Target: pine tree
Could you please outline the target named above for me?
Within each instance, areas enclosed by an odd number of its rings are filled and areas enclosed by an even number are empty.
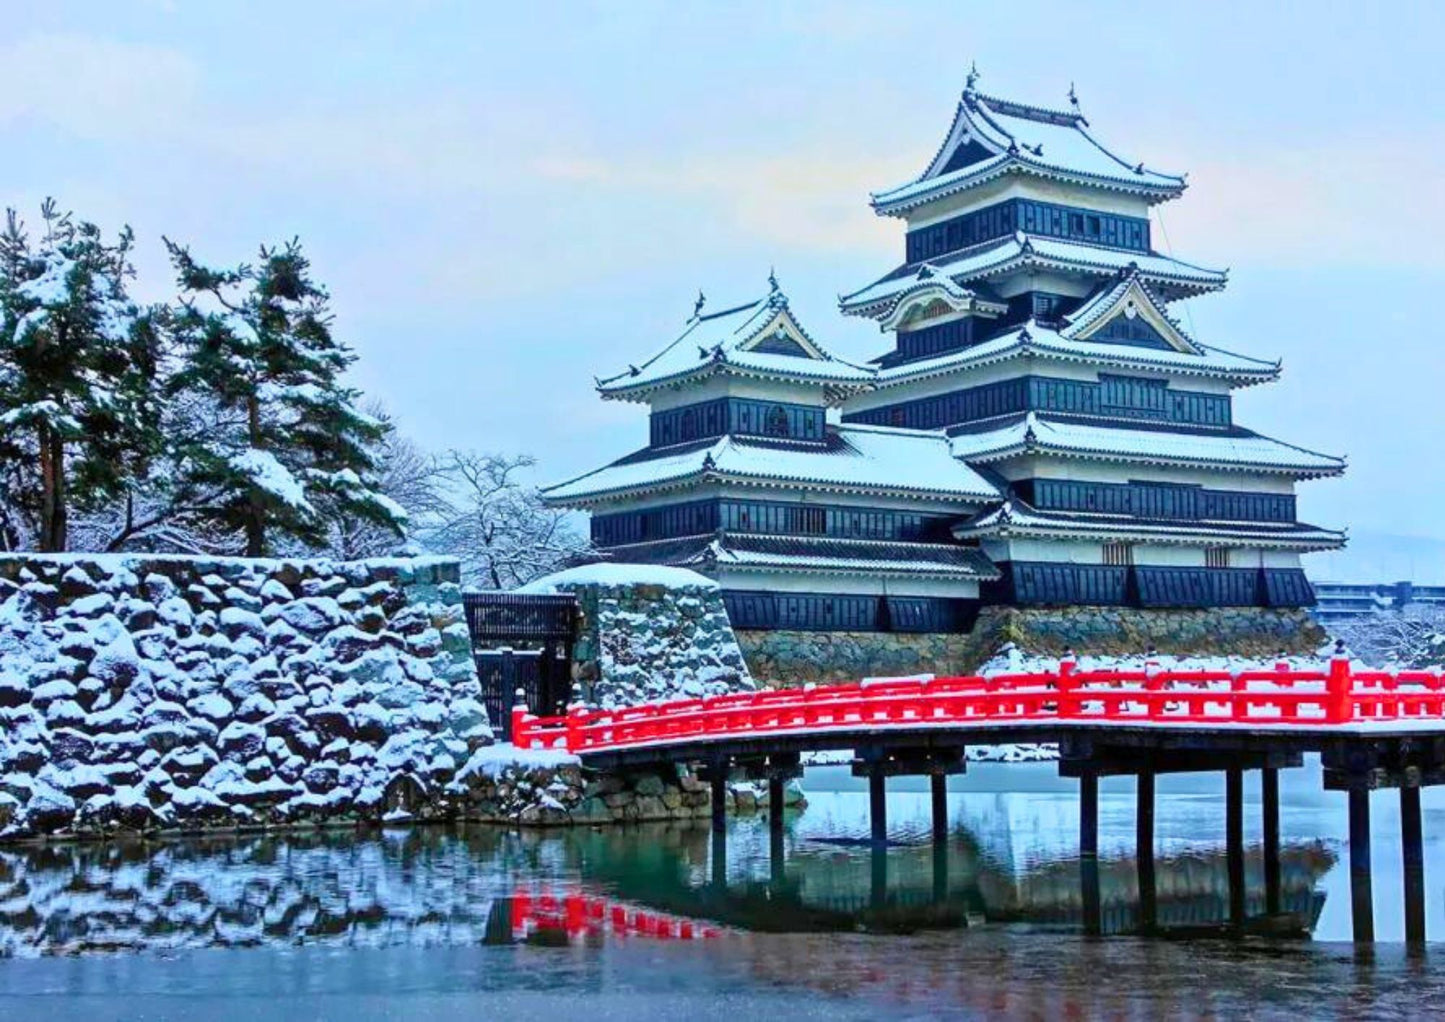
[[[151,318],[134,307],[127,294],[127,283],[135,274],[129,258],[134,238],[128,227],[110,244],[93,223],[75,221],[48,199],[41,207],[44,235],[34,247],[17,215],[10,209],[0,241],[0,433],[0,467],[5,485],[1,523],[7,545],[51,551],[67,550],[71,513],[114,498],[124,489],[126,477],[157,443],[155,388],[158,342]]]
[[[216,493],[201,515],[223,530],[244,533],[246,555],[259,557],[286,538],[313,546],[326,542],[328,522],[341,514],[368,520],[401,532],[406,513],[376,488],[373,453],[388,427],[356,408],[358,393],[342,384],[341,377],[356,356],[332,336],[328,293],[311,278],[310,266],[297,240],[275,248],[262,247],[258,264],[218,270],[196,263],[187,249],[167,240],[181,290],[181,302],[173,317],[182,365],[169,384],[172,395],[187,394],[211,403],[216,412],[216,427],[190,440],[181,452],[187,486]]]

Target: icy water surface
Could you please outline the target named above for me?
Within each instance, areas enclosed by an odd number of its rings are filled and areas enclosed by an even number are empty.
[[[952,1017],[971,1018],[1420,1018],[1445,1007],[1445,945],[1410,956],[1396,943],[1359,954],[1350,946],[1343,796],[1320,792],[1317,767],[1283,775],[1284,906],[1314,931],[1312,940],[1084,938],[1078,932],[1077,806],[1071,785],[1049,764],[975,765],[950,794],[951,838],[943,856],[928,843],[928,795],[919,783],[889,782],[890,849],[879,858],[858,840],[867,835],[866,791],[841,768],[810,771],[808,811],[790,819],[781,874],[773,867],[763,820],[740,820],[730,829],[725,870],[718,869],[707,827],[661,826],[524,835],[482,827],[399,830],[368,836],[345,834],[0,850],[0,1019],[333,1019],[586,1017],[591,1019]],[[1222,777],[1161,780],[1157,818],[1160,921],[1199,932],[1226,915]],[[1127,783],[1105,781],[1100,795],[1106,928],[1126,931],[1133,921],[1133,797]],[[1398,824],[1393,796],[1382,792],[1375,803],[1377,929],[1387,942],[1401,936]],[[1426,795],[1428,925],[1445,937],[1445,803]],[[1247,836],[1258,839],[1258,802],[1248,802]]]

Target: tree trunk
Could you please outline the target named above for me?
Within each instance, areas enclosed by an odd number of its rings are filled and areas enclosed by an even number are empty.
[[[40,533],[38,545],[42,552],[65,552],[67,540],[66,499],[64,471],[64,442],[47,424],[41,423],[38,433],[38,444],[41,466],[42,488]]]
[[[248,511],[245,523],[246,545],[246,557],[263,557],[265,548],[265,525],[264,520],[265,506],[259,498],[255,487],[250,487],[248,494]],[[259,399],[253,394],[247,400],[248,435],[251,448],[262,449]]]
[[[254,490],[249,502],[248,512],[245,519],[246,556],[259,558],[264,555],[265,547],[264,510],[255,497]]]

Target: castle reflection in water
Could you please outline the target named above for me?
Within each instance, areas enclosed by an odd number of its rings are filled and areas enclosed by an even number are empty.
[[[363,835],[347,832],[8,848],[0,852],[0,954],[16,956],[271,945],[448,946],[510,943],[527,935],[514,925],[513,894],[579,889],[628,907],[722,924],[734,935],[865,930],[896,932],[1010,922],[1073,926],[1080,910],[1077,864],[1062,860],[1014,871],[993,864],[967,831],[955,831],[944,850],[927,844],[892,846],[883,856],[849,843],[794,839],[780,872],[769,861],[764,831],[738,827],[730,843],[725,884],[712,870],[707,826],[660,825],[620,829],[521,834],[487,827],[434,827]],[[1228,916],[1227,876],[1222,850],[1159,859],[1159,921],[1164,927],[1222,924]],[[1322,907],[1319,880],[1335,861],[1326,846],[1312,844],[1287,847],[1283,857],[1284,907],[1307,930]],[[1129,931],[1137,898],[1132,861],[1105,860],[1102,871],[1107,930]],[[1259,862],[1250,858],[1250,887],[1263,890]]]

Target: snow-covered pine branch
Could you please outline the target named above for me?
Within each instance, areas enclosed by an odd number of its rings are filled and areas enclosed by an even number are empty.
[[[157,408],[153,401],[159,346],[154,310],[140,310],[128,297],[133,236],[128,227],[109,243],[94,224],[76,220],[49,199],[41,207],[42,236],[34,243],[17,213],[9,209],[0,239],[0,428],[0,527],[5,548],[31,547],[46,551],[67,550],[72,516],[117,498],[125,489],[126,474],[156,446]]]
[[[181,449],[187,487],[216,492],[216,498],[196,513],[215,528],[244,535],[246,554],[257,557],[288,541],[319,548],[329,542],[330,524],[343,518],[363,521],[400,535],[407,519],[405,509],[379,488],[375,450],[384,440],[390,426],[356,407],[360,395],[341,382],[355,355],[332,335],[328,293],[311,278],[310,264],[297,241],[261,249],[258,262],[220,271],[203,266],[184,247],[167,240],[182,296],[173,316],[182,364],[172,383],[176,390],[201,395],[227,417],[228,425],[194,437]]]

